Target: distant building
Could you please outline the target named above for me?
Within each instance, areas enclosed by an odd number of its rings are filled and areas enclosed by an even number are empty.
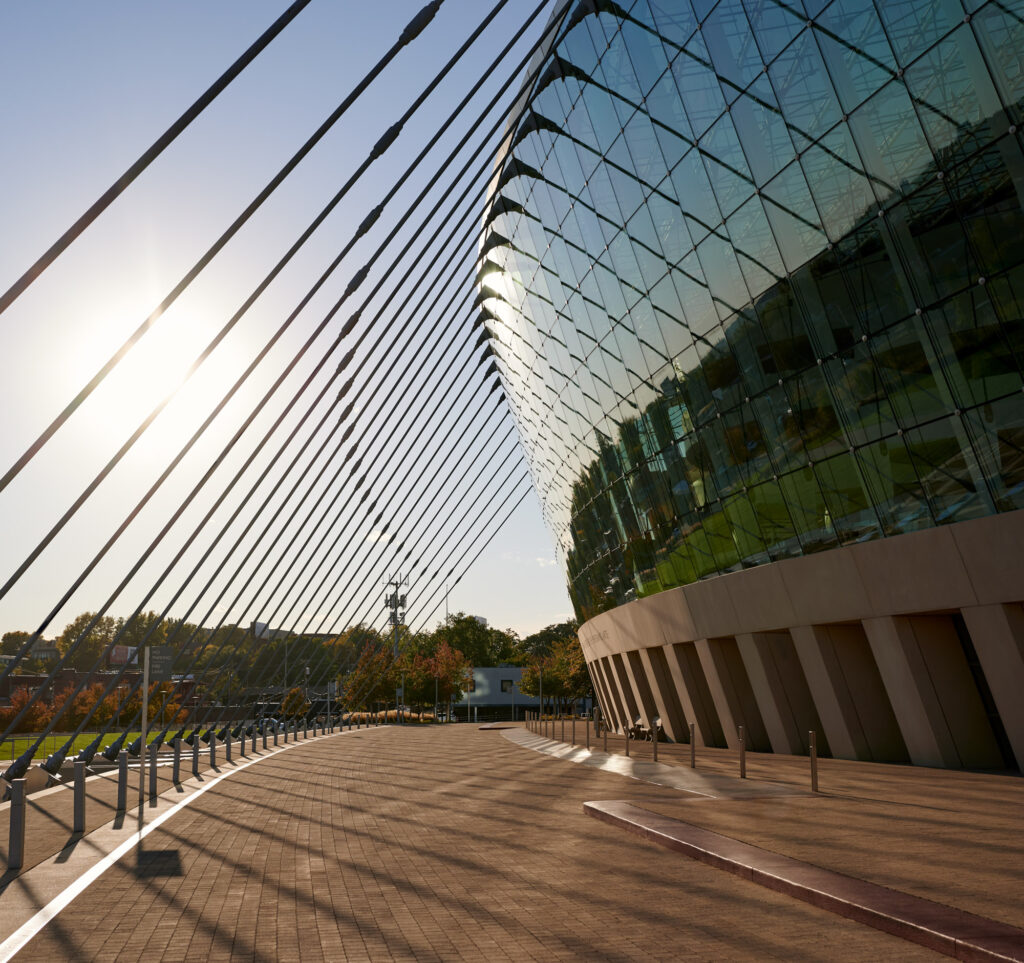
[[[461,700],[453,704],[457,716],[464,720],[468,710],[471,721],[485,722],[511,720],[521,720],[524,708],[538,709],[540,704],[537,696],[524,695],[520,690],[523,669],[513,666],[477,667],[472,668],[473,677],[468,691]],[[590,712],[591,704],[590,699],[581,699],[577,704],[580,712]]]

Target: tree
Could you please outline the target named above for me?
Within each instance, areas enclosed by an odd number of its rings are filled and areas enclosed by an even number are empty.
[[[450,615],[432,634],[439,643],[442,639],[465,656],[471,666],[490,666],[517,664],[521,661],[520,643],[516,633],[511,630],[501,630],[488,626],[473,616],[458,612]]]
[[[31,638],[31,633],[23,631],[9,631],[0,638],[0,654],[5,655],[16,655],[24,644]]]
[[[464,691],[468,686],[471,676],[472,664],[461,651],[453,648],[445,641],[440,641],[432,658],[432,675],[437,678],[438,698],[441,702],[458,701],[463,697]]]
[[[563,636],[554,640],[547,655],[533,657],[524,669],[519,689],[526,695],[540,695],[542,688],[545,698],[552,698],[561,703],[579,701],[591,692],[591,683],[585,660],[577,638],[574,633],[572,637]]]
[[[53,713],[52,706],[43,699],[39,699],[31,707],[14,731],[18,733],[33,733],[42,731],[49,724]],[[5,729],[13,720],[29,701],[32,694],[27,687],[18,686],[12,694],[9,707],[0,709],[0,725]]]
[[[310,703],[306,697],[302,689],[298,687],[294,687],[288,692],[283,701],[282,706],[282,713],[284,717],[293,719],[307,715],[310,708]]]
[[[145,642],[146,645],[162,645],[167,639],[167,624],[155,611],[151,611],[133,616],[126,620],[118,620],[117,630],[122,633],[118,643],[137,648]]]
[[[361,653],[356,663],[344,678],[344,688],[346,701],[350,709],[368,706],[375,702],[385,702],[394,697],[396,673],[390,653],[381,646],[368,646]]]
[[[567,621],[550,625],[528,636],[521,641],[520,647],[527,660],[545,657],[550,654],[553,645],[560,640],[570,640],[576,643],[579,624],[577,620],[571,619]]]
[[[80,615],[67,625],[57,640],[57,645],[62,657],[71,652],[68,663],[71,667],[85,671],[91,669],[102,656],[106,648],[112,641],[116,632],[118,623],[112,616],[101,616],[92,628],[88,628],[96,617],[95,613],[87,612]]]

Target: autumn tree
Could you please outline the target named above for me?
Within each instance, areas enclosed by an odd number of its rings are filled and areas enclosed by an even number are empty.
[[[33,733],[43,731],[52,719],[52,706],[43,699],[38,699],[31,707],[15,728],[14,733]],[[18,686],[12,694],[9,707],[0,708],[0,726],[6,729],[31,699],[32,694],[26,686]]]
[[[298,687],[294,687],[288,692],[283,701],[282,706],[282,712],[285,718],[293,719],[306,716],[310,708],[310,703],[302,689]]]

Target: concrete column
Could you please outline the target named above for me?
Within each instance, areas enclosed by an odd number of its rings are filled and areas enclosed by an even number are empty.
[[[863,628],[858,624],[792,626],[790,633],[833,756],[840,758],[905,763],[910,759]]]
[[[962,614],[1019,769],[1024,769],[1024,659],[1024,604],[996,604],[961,609]]]
[[[625,715],[627,727],[632,727],[636,718],[643,714],[633,692],[626,672],[622,655],[615,653],[609,658],[608,662],[612,682],[617,688]]]
[[[670,677],[687,719],[693,722],[696,743],[701,746],[722,747],[726,745],[722,727],[695,645],[689,642],[666,645],[663,649]]]
[[[608,707],[609,718],[613,724],[613,728],[625,732],[626,720],[628,715],[618,686],[614,678],[610,657],[604,657],[595,663],[602,678],[610,700]]]
[[[659,646],[641,650],[637,653],[650,685],[652,695],[667,734],[675,742],[685,742],[690,737],[687,720],[672,682],[663,648]]]
[[[822,734],[818,741],[819,749],[827,750],[821,724],[789,632],[738,633],[736,641],[773,752],[800,756],[808,751],[808,732],[812,730]]]
[[[694,644],[721,726],[727,748],[739,749],[737,726],[745,726],[747,747],[756,751],[770,751],[770,743],[748,678],[735,639],[730,637],[696,640]]]
[[[615,705],[605,679],[602,667],[598,660],[590,663],[590,670],[599,698],[604,725],[614,727],[616,724]]]
[[[648,727],[652,724],[654,719],[661,714],[653,695],[648,674],[638,652],[635,650],[624,653],[623,666],[628,682],[631,688],[641,716]]]
[[[863,625],[913,764],[952,768],[999,768],[1002,760],[951,619],[945,616],[897,616],[863,620]]]

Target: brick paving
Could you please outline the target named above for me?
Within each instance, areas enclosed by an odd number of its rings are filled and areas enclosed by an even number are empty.
[[[141,867],[133,854],[110,869],[33,940],[16,959],[173,960],[717,960],[899,960],[940,959],[928,951],[691,861],[584,816],[583,800],[624,797],[645,808],[678,801],[678,792],[543,756],[466,725],[427,729],[376,729],[300,745],[253,765],[216,785],[145,839]]]
[[[651,802],[646,809],[803,861],[1019,927],[1024,927],[1024,835],[1020,830],[1024,806],[1024,778],[1016,776],[819,758],[819,795],[809,795],[809,762],[806,757],[746,752],[748,788],[764,785],[791,787],[795,794],[731,800],[726,804],[708,805],[680,795]],[[738,776],[738,753],[732,750],[697,748],[697,773]],[[689,745],[660,743],[658,763],[689,769]],[[631,760],[652,761],[652,743],[631,743]],[[620,756],[625,748],[622,737],[609,735],[608,750]],[[583,743],[583,725],[578,723],[577,742]],[[599,750],[603,742],[592,737],[592,749]]]

